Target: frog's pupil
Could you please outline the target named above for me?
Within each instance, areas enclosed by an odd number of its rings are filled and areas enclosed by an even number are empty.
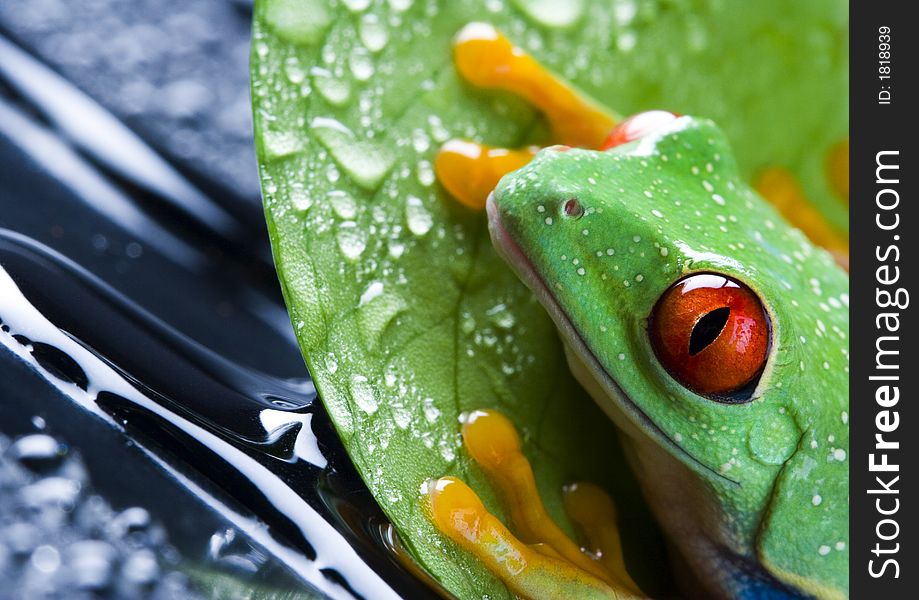
[[[711,311],[698,320],[691,333],[689,344],[689,355],[694,356],[703,350],[718,338],[729,318],[730,314],[730,307],[722,307]]]

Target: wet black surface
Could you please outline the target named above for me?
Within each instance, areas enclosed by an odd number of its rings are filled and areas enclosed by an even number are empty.
[[[249,17],[252,3],[246,0],[80,0],[34,0],[0,3],[0,28],[66,77],[139,134],[205,190],[233,210],[251,218],[258,216],[258,184],[251,138],[251,120],[247,87]]]
[[[67,464],[86,465],[79,480],[80,502],[100,502],[114,512],[142,509],[163,533],[157,545],[131,548],[153,552],[161,573],[176,573],[169,589],[134,588],[116,577],[94,593],[115,597],[186,597],[196,589],[215,594],[196,574],[229,582],[230,597],[252,589],[308,593],[314,585],[346,598],[354,583],[318,549],[329,544],[302,527],[302,515],[290,514],[239,465],[251,459],[272,476],[270,482],[301,497],[357,553],[345,570],[379,575],[401,596],[431,595],[397,564],[380,537],[386,522],[355,473],[316,398],[295,342],[272,267],[257,188],[247,92],[249,1],[34,0],[27,3],[0,3],[0,265],[33,307],[64,336],[33,339],[21,331],[10,331],[2,311],[20,307],[12,297],[0,298],[0,317],[8,343],[0,345],[0,432],[5,440],[0,468],[30,469],[9,445],[26,435],[46,435],[66,449]],[[0,533],[0,579],[18,586],[0,593],[25,598],[35,590],[24,587],[32,571],[59,563],[49,597],[79,597],[69,547],[102,536],[80,526],[72,506],[33,548],[13,556]],[[120,539],[108,540],[112,572],[149,564],[149,554],[131,563]],[[248,538],[238,525],[248,520],[265,525],[272,539],[268,547]],[[296,444],[314,435],[323,466],[306,461]],[[1,515],[0,529],[35,516],[15,511]],[[298,573],[289,551],[322,568]],[[91,352],[91,361],[63,348],[69,338]],[[131,385],[130,398],[111,390],[112,381]],[[18,492],[11,483],[0,499],[10,507]],[[281,415],[278,428],[266,426],[264,414]],[[220,453],[224,446],[240,453],[236,459]],[[109,366],[115,378],[92,375]]]

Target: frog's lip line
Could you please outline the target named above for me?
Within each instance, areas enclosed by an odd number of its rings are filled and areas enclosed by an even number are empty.
[[[539,296],[548,300],[546,308],[558,328],[568,331],[578,339],[577,350],[583,360],[591,365],[594,373],[602,374],[602,385],[616,397],[624,400],[619,403],[625,413],[630,415],[633,421],[649,430],[656,432],[657,436],[686,457],[693,463],[728,483],[740,487],[741,483],[729,478],[703,462],[679,445],[648,416],[630,397],[602,365],[594,353],[586,344],[584,338],[561,308],[556,299],[543,279],[536,271],[531,262],[503,225],[494,197],[494,193],[490,193],[486,203],[486,211],[493,244],[531,290]]]

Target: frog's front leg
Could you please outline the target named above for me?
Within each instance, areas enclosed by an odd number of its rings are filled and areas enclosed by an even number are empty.
[[[620,593],[600,579],[567,563],[553,548],[542,545],[527,546],[516,537],[493,515],[489,513],[473,490],[460,480],[450,477],[445,477],[430,483],[427,491],[432,518],[437,528],[465,550],[473,554],[519,598],[569,598],[607,600],[626,600],[635,597],[625,592]]]
[[[435,170],[438,180],[454,198],[471,209],[482,210],[488,196],[503,176],[526,165],[540,148],[533,146],[518,150],[494,147],[468,141],[454,139],[447,142],[440,150],[435,160]]]
[[[543,113],[549,124],[554,143],[592,148],[602,148],[616,125],[617,117],[554,75],[491,26],[483,23],[472,23],[459,32],[454,41],[454,58],[457,71],[471,84],[479,88],[504,90],[518,95]],[[523,166],[532,159],[539,147],[516,149],[498,148],[464,140],[450,140],[441,149],[435,161],[435,169],[438,179],[451,195],[470,208],[482,209],[489,194],[504,175]]]
[[[472,23],[463,28],[456,36],[454,44],[454,58],[457,70],[470,83],[479,88],[504,90],[518,95],[544,114],[549,123],[555,143],[593,148],[600,147],[618,120],[606,109],[553,74],[490,25],[482,23]]]
[[[464,483],[456,478],[446,477],[430,483],[427,490],[428,508],[433,522],[441,532],[478,558],[516,594],[528,598],[607,598],[630,599],[640,597],[641,591],[626,571],[616,522],[615,508],[610,497],[596,486],[581,483],[568,486],[565,491],[565,505],[571,521],[587,535],[587,550],[582,549],[549,516],[541,500],[530,463],[522,452],[521,441],[513,425],[505,416],[493,410],[478,410],[465,417],[462,430],[464,446],[472,458],[483,470],[497,493],[514,529],[514,534],[486,509],[476,494]]]

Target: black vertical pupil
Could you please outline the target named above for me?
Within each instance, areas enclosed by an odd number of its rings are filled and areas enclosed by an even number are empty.
[[[722,307],[711,311],[698,320],[694,327],[690,337],[689,348],[689,355],[694,356],[703,350],[716,340],[722,331],[730,315],[730,307]]]

